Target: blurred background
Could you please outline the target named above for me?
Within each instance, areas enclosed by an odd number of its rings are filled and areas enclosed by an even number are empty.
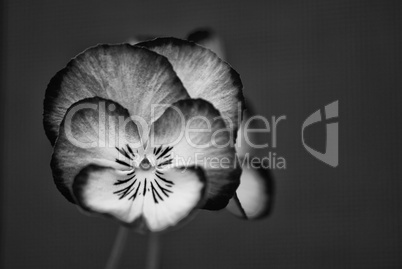
[[[245,94],[257,113],[269,118],[285,115],[287,119],[280,122],[277,132],[277,147],[265,149],[262,156],[274,152],[286,160],[286,169],[274,169],[276,197],[273,213],[266,219],[254,222],[246,222],[235,218],[227,212],[202,212],[184,228],[162,236],[162,268],[402,268],[402,198],[401,155],[402,47],[402,1],[329,1],[325,0],[303,1],[152,1],[36,1],[2,0],[1,5],[1,82],[0,105],[1,201],[0,268],[104,268],[118,226],[113,221],[85,216],[63,198],[54,186],[49,165],[52,149],[42,128],[42,107],[45,90],[50,78],[79,52],[98,43],[120,43],[138,35],[185,37],[197,27],[212,27],[224,42],[228,61],[241,74]],[[339,99],[339,166],[334,168],[316,159],[305,150],[301,141],[301,126],[308,115]],[[147,237],[131,233],[120,268],[144,268]],[[325,151],[325,123],[306,129],[306,141],[314,148]]]

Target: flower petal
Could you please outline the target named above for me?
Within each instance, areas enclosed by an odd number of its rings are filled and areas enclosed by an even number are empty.
[[[272,176],[267,168],[253,168],[246,164],[242,166],[242,174],[240,180],[240,185],[236,192],[238,200],[235,199],[235,197],[231,199],[227,207],[228,211],[238,217],[250,219],[259,219],[268,215],[271,211],[273,200],[273,183]]]
[[[157,38],[157,39],[136,44],[136,46],[140,46],[145,47],[162,55],[168,58],[177,74],[185,87],[192,98],[201,98],[206,100],[213,104],[220,112],[223,117],[228,128],[236,134],[241,118],[243,107],[242,84],[239,74],[228,64],[222,60],[213,52],[192,42],[187,41],[174,38]]]
[[[151,122],[151,105],[160,103],[171,104],[178,100],[188,98],[188,94],[181,83],[168,60],[164,57],[146,49],[125,44],[117,45],[100,45],[87,49],[69,62],[67,66],[54,76],[47,87],[44,103],[44,127],[49,140],[53,146],[58,135],[59,126],[68,108],[74,103],[85,98],[98,97],[113,100],[128,109],[130,115],[135,115],[142,118],[147,122]],[[164,112],[159,108],[155,108],[155,120]]]
[[[183,169],[177,168],[169,169],[165,171],[161,175],[154,178],[155,185],[150,187],[155,189],[152,196],[148,195],[145,197],[143,213],[150,231],[160,231],[176,224],[192,213],[193,209],[197,209],[203,206],[205,202],[205,199],[207,183],[202,168],[187,167]],[[168,188],[165,191],[161,188]]]
[[[190,216],[193,210],[201,206],[205,192],[205,179],[201,169],[197,168],[177,169],[169,169],[162,174],[160,179],[153,171],[141,171],[140,169],[130,172],[122,172],[109,167],[104,167],[93,165],[89,165],[82,170],[75,179],[73,187],[75,196],[80,206],[87,211],[111,216],[125,224],[136,227],[139,230],[148,230],[154,232],[158,232],[174,226],[185,219]]]
[[[269,215],[273,204],[274,194],[273,183],[273,176],[269,169],[263,167],[261,159],[256,162],[249,160],[254,160],[255,156],[266,155],[265,148],[261,149],[259,145],[263,145],[266,139],[265,133],[261,132],[267,129],[265,118],[259,115],[255,115],[250,104],[247,104],[247,108],[243,113],[243,120],[238,132],[238,137],[236,143],[236,151],[239,159],[242,164],[243,171],[240,180],[240,185],[237,191],[237,200],[235,196],[229,203],[227,209],[236,216],[249,219],[259,219]]]
[[[262,132],[267,127],[262,124],[262,116],[254,114],[250,107],[248,103],[246,103],[247,107],[243,112],[243,119],[237,133],[236,148],[237,155],[241,158],[243,158],[248,155],[258,155],[258,153],[262,153],[262,148],[257,148],[262,144],[263,144],[261,140],[266,140],[267,134]],[[264,155],[266,148],[263,148],[264,152],[263,153]]]
[[[165,166],[171,166],[176,167],[197,165],[204,169],[208,181],[207,202],[204,209],[217,210],[224,208],[234,193],[239,184],[239,179],[241,171],[240,167],[236,165],[236,155],[232,134],[227,128],[218,111],[207,101],[200,99],[188,99],[179,101],[167,108],[163,115],[154,123],[151,133],[151,144],[156,161],[156,165],[160,170]]]
[[[129,116],[128,111],[118,104],[112,101],[96,97],[79,101],[69,108],[61,124],[58,138],[55,145],[51,163],[52,170],[54,179],[57,187],[69,201],[74,202],[74,198],[71,194],[71,187],[74,179],[81,169],[90,164],[95,164],[114,168],[120,170],[128,170],[132,169],[132,164],[138,156],[138,150],[141,150],[141,145],[139,133],[136,125]]]

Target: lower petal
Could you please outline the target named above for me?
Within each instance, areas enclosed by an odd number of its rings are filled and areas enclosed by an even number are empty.
[[[145,219],[149,230],[155,232],[164,230],[169,227],[173,227],[190,215],[194,209],[199,208],[204,205],[206,189],[206,181],[201,168],[187,168],[183,169],[173,168],[164,172],[164,174],[160,177],[155,178],[151,186],[151,191],[152,195],[147,195],[145,198],[143,213]]]
[[[124,172],[108,167],[104,167],[96,165],[89,165],[82,170],[77,176],[74,181],[73,187],[73,191],[78,203],[84,210],[112,216],[120,221],[124,223],[130,223],[140,217],[143,204],[143,199],[135,199],[142,194],[140,189],[139,182],[132,171]],[[126,184],[121,183],[126,181]]]
[[[175,226],[191,216],[193,211],[201,206],[204,200],[205,188],[205,179],[202,170],[198,168],[189,168],[184,170],[175,168],[163,172],[134,170],[126,172],[119,171],[109,167],[104,167],[93,165],[89,165],[81,171],[75,179],[73,187],[75,196],[80,206],[85,210],[94,213],[110,216],[127,225],[132,226],[141,231],[159,232]]]

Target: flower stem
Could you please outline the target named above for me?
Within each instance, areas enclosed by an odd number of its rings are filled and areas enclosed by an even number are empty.
[[[107,263],[105,269],[117,269],[119,265],[120,259],[122,255],[128,235],[128,231],[129,231],[126,227],[122,226],[120,226],[115,239],[112,250]]]
[[[159,268],[160,258],[160,239],[158,234],[154,233],[150,233],[148,239],[148,245],[147,260],[146,269],[157,269]]]

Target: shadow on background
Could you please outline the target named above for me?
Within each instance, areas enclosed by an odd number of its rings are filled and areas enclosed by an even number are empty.
[[[2,31],[2,64],[7,66],[2,72],[1,107],[5,112],[1,127],[1,185],[2,197],[1,268],[103,268],[117,228],[111,221],[84,216],[61,196],[54,186],[49,165],[52,150],[42,128],[42,108],[44,92],[51,77],[79,52],[98,43],[116,43],[126,41],[138,34],[186,37],[187,33],[198,27],[209,26],[223,37],[230,64],[241,74],[246,93],[254,105],[257,113],[267,117],[286,115],[286,120],[279,124],[277,148],[269,147],[261,155],[275,154],[286,159],[286,169],[272,169],[275,179],[276,195],[274,212],[269,219],[251,223],[239,220],[226,213],[201,212],[196,219],[182,229],[163,236],[163,268],[402,268],[401,189],[401,91],[402,7],[399,1],[208,1],[190,3],[186,1],[162,2],[128,1],[124,2],[72,1],[6,1],[3,8],[6,31]],[[301,125],[311,113],[339,99],[339,167],[333,168],[314,158],[304,148],[301,141]],[[146,238],[132,233],[121,268],[142,268],[145,262]],[[308,142],[321,144],[323,131],[308,131]]]

